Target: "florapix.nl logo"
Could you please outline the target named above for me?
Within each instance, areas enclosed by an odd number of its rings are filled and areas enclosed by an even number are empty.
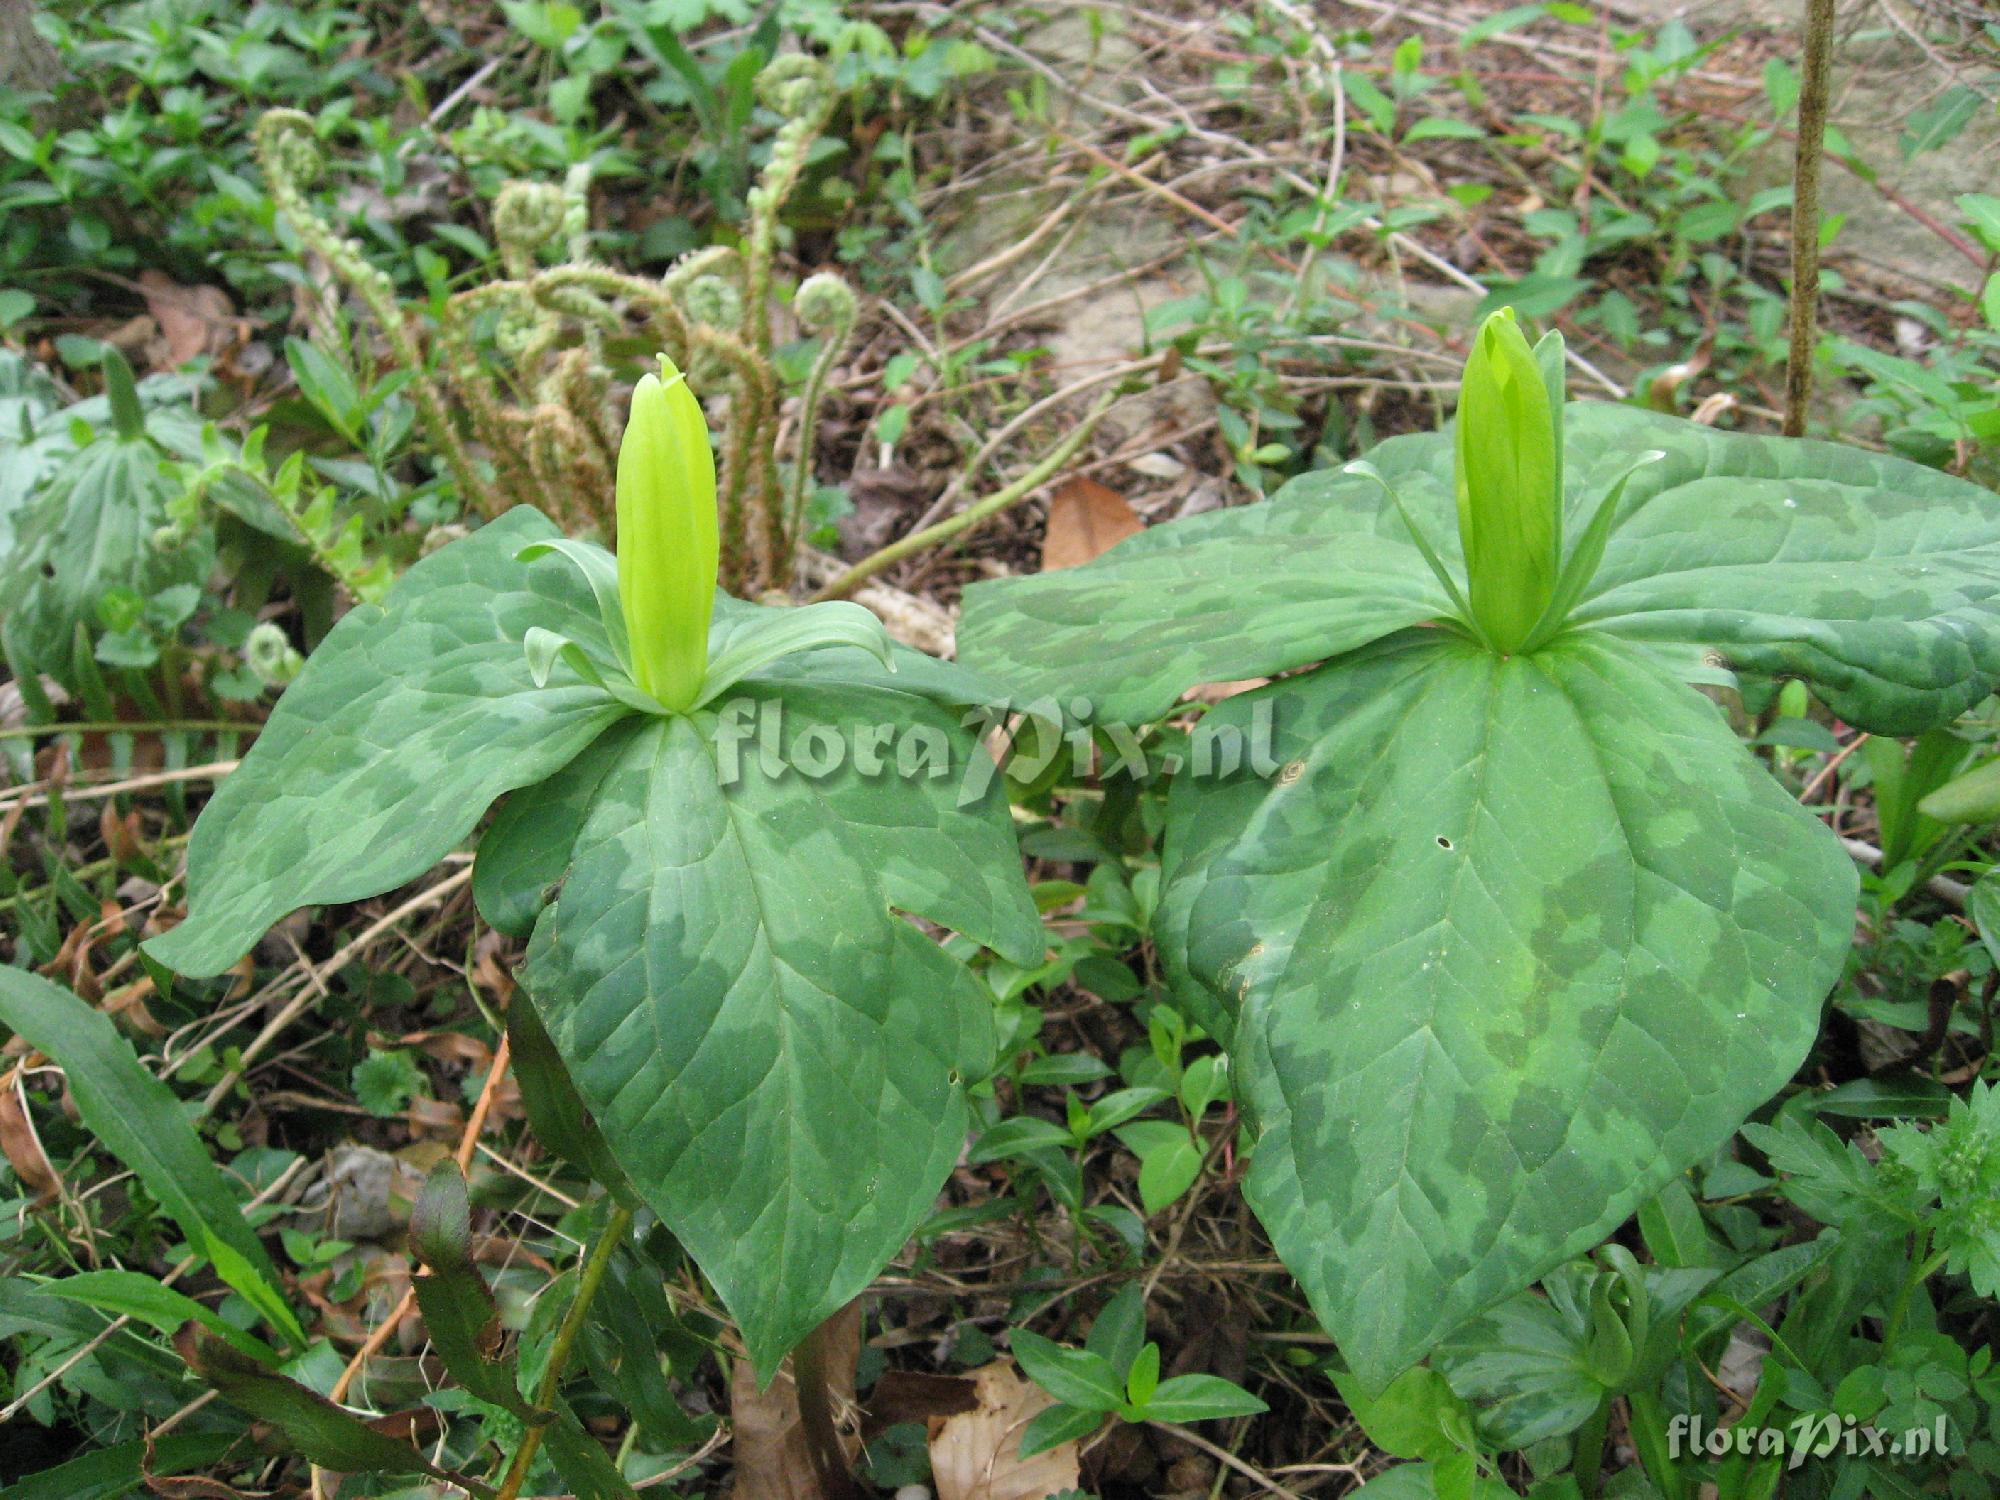
[[[1898,1430],[1880,1428],[1834,1412],[1801,1415],[1788,1423],[1772,1426],[1741,1423],[1730,1426],[1710,1426],[1698,1415],[1678,1414],[1668,1423],[1667,1446],[1670,1459],[1705,1457],[1715,1458],[1786,1455],[1786,1469],[1796,1469],[1810,1459],[1825,1459],[1837,1456],[1907,1463],[1948,1453],[1947,1418],[1940,1413],[1929,1426],[1920,1425]]]
[[[1000,774],[1028,785],[1065,758],[1070,775],[1144,780],[1157,773],[1201,778],[1278,777],[1287,771],[1273,753],[1275,727],[1271,701],[1262,698],[1249,705],[1246,724],[1201,718],[1182,736],[1155,738],[1120,722],[1097,723],[1087,700],[977,705],[964,711],[961,726],[973,732],[973,749],[956,757],[953,736],[924,719],[834,722],[790,713],[778,697],[736,696],[714,710],[713,746],[720,785],[728,789],[751,775],[774,781],[795,775],[811,783],[844,773],[871,779],[933,780],[958,777],[960,806],[980,800]]]

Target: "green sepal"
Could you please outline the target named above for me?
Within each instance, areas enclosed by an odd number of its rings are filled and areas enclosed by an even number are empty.
[[[799,652],[847,646],[870,653],[890,672],[897,670],[890,639],[879,617],[859,605],[844,601],[831,601],[795,608],[765,610],[746,620],[736,617],[729,622],[726,639],[712,653],[702,687],[693,706],[699,708],[711,704],[750,675],[780,659]]]

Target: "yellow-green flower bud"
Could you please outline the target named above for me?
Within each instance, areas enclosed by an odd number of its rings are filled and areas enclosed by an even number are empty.
[[[704,679],[718,565],[718,528],[715,471],[708,430],[699,404],[680,371],[663,355],[660,376],[646,375],[636,386],[619,455],[616,483],[617,554],[620,597],[637,687],[671,710],[684,710],[693,704]]]
[[[1539,361],[1517,325],[1512,308],[1502,308],[1483,322],[1465,369],[1457,418],[1456,493],[1460,533],[1467,564],[1470,608],[1478,627],[1495,650],[1510,654],[1526,640],[1550,601],[1559,574],[1561,545],[1561,414]]]

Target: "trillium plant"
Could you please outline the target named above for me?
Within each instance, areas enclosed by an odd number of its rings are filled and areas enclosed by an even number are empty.
[[[154,958],[191,977],[223,972],[283,914],[307,904],[357,901],[409,882],[445,858],[504,797],[476,850],[472,894],[492,926],[526,940],[525,990],[508,1019],[532,1121],[551,1147],[567,1146],[629,1205],[648,1205],[700,1265],[734,1317],[760,1379],[821,1322],[866,1286],[927,1215],[968,1131],[966,1088],[992,1068],[992,1001],[975,976],[909,918],[922,918],[1028,965],[1046,951],[1001,790],[930,775],[905,777],[792,747],[890,724],[963,757],[979,752],[959,706],[977,696],[955,669],[891,644],[874,616],[849,603],[766,609],[717,595],[717,494],[708,430],[689,386],[666,362],[636,388],[616,480],[618,554],[561,536],[541,513],[521,506],[414,565],[378,605],[356,606],[329,634],[199,820],[188,853],[188,918],[147,945]],[[771,764],[720,765],[720,716],[743,707],[784,737]]]
[[[1506,311],[1477,330],[1453,431],[1388,440],[1364,462],[1297,480],[1272,501],[1149,529],[1086,566],[969,590],[955,667],[898,647],[855,605],[763,608],[718,595],[715,473],[701,407],[671,364],[638,384],[617,471],[617,557],[520,507],[431,555],[332,630],[198,821],[188,855],[188,917],[147,948],[184,975],[220,974],[293,908],[370,898],[424,874],[486,821],[470,882],[485,919],[527,945],[508,1028],[534,1129],[612,1191],[615,1229],[647,1206],[708,1274],[763,1380],[799,1345],[801,1400],[815,1388],[816,1328],[867,1285],[920,1224],[965,1143],[968,1089],[993,1069],[994,1029],[988,989],[915,918],[1030,967],[1046,953],[999,778],[920,774],[879,754],[884,729],[969,765],[990,682],[1019,702],[1087,703],[1096,724],[1141,725],[1177,713],[1196,684],[1270,678],[1208,711],[1214,734],[1262,735],[1276,769],[1177,779],[1168,797],[1154,935],[1175,1000],[1229,1050],[1250,1149],[1246,1194],[1364,1390],[1384,1383],[1460,1326],[1598,1241],[1786,1084],[1807,1054],[1848,944],[1858,877],[1838,840],[1744,751],[1713,689],[1802,678],[1837,716],[1870,732],[1911,735],[1952,721],[2000,674],[2000,509],[1984,490],[1905,462],[1826,444],[1735,435],[1623,406],[1565,403],[1561,339],[1531,345]],[[822,1488],[842,1489],[830,1420],[806,1409]],[[1060,1420],[1150,1408],[1129,1380]]]
[[[1748,754],[1703,686],[1802,678],[1838,717],[1869,732],[1910,735],[1952,721],[2000,678],[2000,504],[1985,490],[1909,463],[1826,443],[1738,435],[1624,406],[1565,402],[1560,337],[1531,346],[1505,310],[1477,330],[1454,432],[1391,438],[1362,463],[1297,479],[1272,500],[1143,531],[1086,567],[972,587],[959,636],[961,659],[1026,702],[1088,700],[1098,723],[1162,719],[1198,683],[1271,678],[1209,711],[1216,734],[1269,720],[1276,774],[1177,779],[1168,797],[1154,935],[1177,1000],[1228,1048],[1251,1143],[1247,1197],[1363,1386],[1383,1383],[1473,1316],[1596,1243],[1679,1173],[1712,1153],[1800,1067],[1850,942],[1857,876],[1839,841]]]

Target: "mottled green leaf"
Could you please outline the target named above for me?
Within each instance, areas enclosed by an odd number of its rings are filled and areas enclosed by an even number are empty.
[[[1572,444],[1595,440],[1610,448],[1659,447],[1668,457],[1633,476],[1602,567],[1574,619],[1625,638],[1719,653],[1731,668],[1806,679],[1836,715],[1870,731],[1908,735],[1948,721],[1984,696],[2000,673],[2000,504],[1989,490],[1904,460],[1829,443],[1754,438],[1620,408],[1572,407]]]
[[[609,659],[595,603],[577,572],[557,556],[517,562],[521,547],[555,533],[539,512],[521,506],[413,566],[379,606],[358,605],[334,628],[287,692],[240,767],[225,780],[199,820],[188,855],[189,917],[147,947],[155,958],[186,975],[212,975],[236,961],[277,918],[302,905],[360,900],[416,878],[465,837],[497,796],[555,773],[626,710],[600,689],[574,682],[535,687],[522,642],[531,627],[553,630]]]
[[[1260,695],[1273,698],[1280,776],[1175,785],[1169,808],[1159,939],[1180,993],[1239,1059],[1238,1091],[1259,1134],[1245,1191],[1357,1373],[1384,1380],[1458,1324],[1600,1238],[1677,1172],[1716,1149],[1739,1119],[1788,1080],[1816,1035],[1819,1002],[1840,970],[1857,878],[1837,842],[1746,757],[1713,707],[1628,646],[1578,635],[1531,657],[1501,660],[1462,642],[1422,636],[1226,702],[1215,713],[1244,723]]]
[[[480,838],[474,865],[473,894],[480,914],[492,926],[510,936],[525,939],[562,878],[579,831],[603,779],[643,722],[635,717],[614,725],[548,779],[511,791]]]
[[[1762,675],[1806,677],[1836,714],[1869,730],[1904,734],[1951,720],[2000,679],[2000,503],[1985,489],[1897,458],[1833,444],[1737,435],[1624,406],[1575,402],[1565,408],[1565,536],[1580,537],[1599,500],[1646,450],[1666,455],[1633,474],[1618,502],[1616,527],[1575,619],[1692,664],[1704,658]],[[1138,534],[1089,566],[968,589],[959,653],[969,665],[1004,682],[1017,698],[1086,696],[1102,718],[1154,718],[1196,682],[1286,671],[1448,611],[1383,487],[1363,475],[1323,470],[1291,482],[1271,502],[1216,512]],[[1391,438],[1367,455],[1451,568],[1462,579],[1449,432]]]
[[[1090,565],[969,588],[957,639],[962,658],[1008,686],[1017,708],[1050,698],[1061,712],[1083,699],[1100,721],[1136,722],[1159,717],[1192,685],[1263,675],[1304,666],[1450,611],[1449,601],[1409,539],[1345,533],[1303,536],[1254,534],[1248,525],[1205,529],[1202,547],[1141,548],[1146,532]],[[1221,513],[1225,518],[1260,517],[1267,506]]]
[[[523,975],[536,1006],[624,1172],[716,1284],[764,1377],[801,1336],[863,1289],[920,1223],[961,1148],[968,1123],[962,1086],[991,1066],[990,1000],[967,972],[900,912],[948,926],[1022,964],[1039,961],[1046,941],[1020,873],[1010,820],[998,785],[966,781],[981,752],[954,712],[899,693],[746,681],[719,711],[647,721],[624,742],[574,840],[560,894],[537,921]],[[926,735],[946,752],[949,775],[899,777],[894,744],[871,775],[851,753],[858,732],[880,724],[895,738]],[[778,775],[759,764],[758,724],[771,725]],[[808,777],[832,741],[843,744],[839,768]]]
[[[1607,1389],[1590,1371],[1588,1355],[1590,1332],[1588,1286],[1595,1272],[1587,1261],[1558,1267],[1545,1281],[1545,1293],[1524,1292],[1510,1298],[1463,1328],[1438,1349],[1434,1361],[1456,1393],[1477,1406],[1480,1431],[1493,1447],[1514,1450],[1576,1430],[1606,1399]]]

